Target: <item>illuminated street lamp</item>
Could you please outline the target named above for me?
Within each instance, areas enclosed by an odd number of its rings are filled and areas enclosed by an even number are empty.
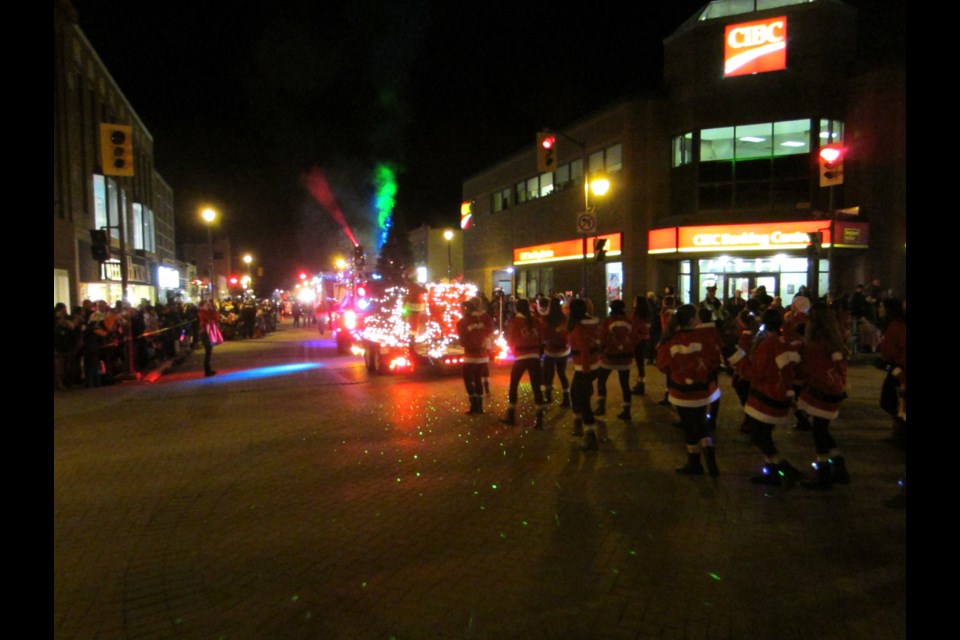
[[[608,192],[610,188],[610,181],[604,176],[598,176],[591,180],[589,174],[585,174],[584,194],[585,200],[585,212],[591,214],[595,214],[598,207],[598,205],[591,206],[590,194],[599,197],[605,196]],[[588,277],[587,264],[587,235],[589,234],[584,233],[582,239],[582,286],[584,299],[588,297],[587,290],[587,281]]]
[[[454,234],[452,230],[448,229],[444,231],[443,236],[447,240],[448,256],[448,272],[447,276],[448,282],[452,280],[452,263],[451,244]]]
[[[244,288],[245,290],[250,288],[250,284],[252,281],[252,275],[251,266],[253,259],[251,254],[248,253],[243,256],[243,261],[247,267],[247,275],[245,279]]]
[[[210,287],[209,294],[212,299],[216,299],[216,289],[214,275],[214,252],[212,238],[212,226],[217,218],[217,212],[213,209],[208,207],[202,210],[201,215],[207,226],[209,258],[209,267],[208,272]]]

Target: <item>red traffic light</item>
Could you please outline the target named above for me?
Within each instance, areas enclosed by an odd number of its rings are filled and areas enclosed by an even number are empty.
[[[551,135],[547,135],[542,137],[541,142],[541,146],[545,149],[552,149],[556,142],[555,136]]]
[[[829,164],[833,164],[841,160],[843,155],[844,149],[838,145],[828,145],[821,147],[819,152],[819,156],[822,162]]]
[[[239,281],[238,277],[234,275],[230,277],[229,281],[231,285],[237,285]]]
[[[304,280],[307,279],[307,274],[304,272],[300,272],[299,277],[300,280]]]

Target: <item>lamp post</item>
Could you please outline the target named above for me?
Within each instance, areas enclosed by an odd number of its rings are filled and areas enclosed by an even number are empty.
[[[250,265],[253,261],[253,256],[246,252],[243,256],[243,261],[247,266],[247,274],[245,278],[243,278],[243,292],[245,297],[248,289],[252,288],[253,280],[253,274],[250,270]]]
[[[216,299],[216,289],[214,277],[214,254],[212,238],[212,226],[217,217],[217,212],[211,208],[206,208],[200,213],[207,226],[208,244],[209,257],[208,272],[210,290],[209,293],[211,299]]]
[[[454,235],[453,231],[449,229],[445,230],[443,235],[447,242],[448,254],[448,264],[447,275],[448,283],[452,278],[452,263],[451,242]]]
[[[590,197],[591,192],[596,196],[603,196],[609,191],[610,183],[606,177],[599,176],[591,180],[585,166],[584,171],[584,186],[585,212],[590,213],[596,213],[598,206],[594,206],[591,210]],[[588,234],[584,233],[582,240],[582,285],[583,295],[585,299],[588,297],[587,288],[588,277],[587,262],[587,238]]]

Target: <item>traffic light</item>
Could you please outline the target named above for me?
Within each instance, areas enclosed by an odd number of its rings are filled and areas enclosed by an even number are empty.
[[[92,257],[100,262],[104,262],[108,260],[110,255],[109,241],[107,231],[103,229],[90,229]]]
[[[806,251],[809,257],[815,257],[819,256],[823,238],[823,233],[818,231],[816,232],[808,232],[809,242],[806,248]]]
[[[557,166],[556,149],[556,136],[549,133],[541,132],[537,134],[537,170],[542,173],[555,171]]]
[[[843,183],[843,164],[844,148],[840,145],[832,144],[821,147],[818,154],[820,169],[820,186],[823,187],[837,185]]]
[[[605,262],[606,252],[605,247],[607,243],[607,238],[598,238],[594,240],[594,252],[595,258],[597,263],[601,263]]]
[[[127,125],[100,123],[100,143],[101,163],[104,175],[125,176],[134,176],[134,170],[132,136],[132,127]]]

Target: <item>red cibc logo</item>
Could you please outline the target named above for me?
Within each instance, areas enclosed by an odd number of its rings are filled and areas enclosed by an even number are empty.
[[[728,25],[725,30],[724,59],[724,77],[752,74],[786,69],[787,19],[784,15],[764,20]]]

